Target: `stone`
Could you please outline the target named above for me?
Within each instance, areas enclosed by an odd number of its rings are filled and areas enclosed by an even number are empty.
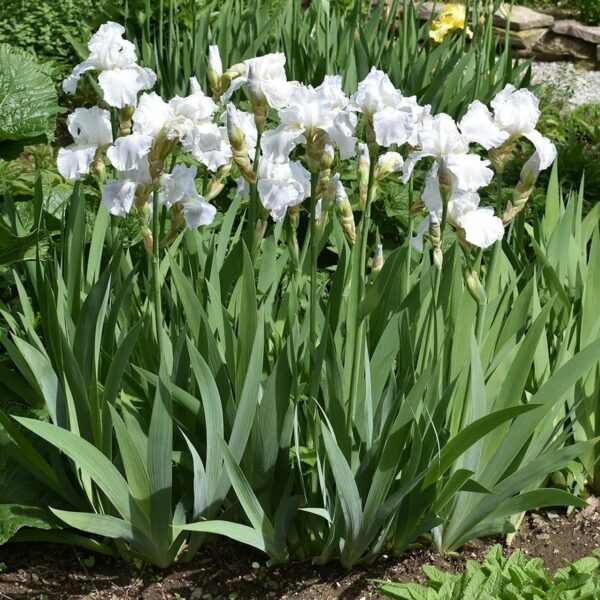
[[[543,37],[547,32],[547,28],[538,28],[534,29],[519,31],[509,31],[509,39],[511,47],[521,50],[531,50]],[[505,34],[505,29],[494,28],[495,35],[503,41]]]
[[[561,20],[555,22],[552,31],[557,34],[566,35],[595,44],[600,44],[600,26],[589,26],[578,22],[574,20]]]
[[[596,60],[596,46],[588,42],[573,37],[556,34],[549,30],[535,45],[531,50],[531,55],[542,60],[548,60],[552,61],[561,60],[583,60],[592,62]]]
[[[494,25],[505,28],[507,19],[506,13],[510,13],[510,29],[518,31],[543,28],[551,28],[554,24],[554,17],[544,14],[522,6],[513,6],[512,10],[506,4],[505,7],[498,10],[494,16]]]

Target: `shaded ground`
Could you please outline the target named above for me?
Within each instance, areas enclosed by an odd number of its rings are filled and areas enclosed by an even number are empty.
[[[397,558],[383,556],[376,564],[356,568],[349,571],[334,563],[316,568],[308,562],[292,564],[270,569],[265,567],[265,556],[228,541],[202,549],[190,564],[178,564],[166,571],[146,567],[141,571],[115,560],[97,556],[92,558],[89,553],[78,549],[47,544],[9,544],[0,548],[0,600],[16,599],[23,600],[86,599],[93,600],[148,599],[240,600],[245,599],[312,600],[367,600],[380,598],[369,578],[387,578],[404,581],[422,580],[420,568],[423,564],[432,564],[450,571],[460,571],[465,559],[482,557],[494,540],[474,542],[465,548],[460,558],[442,556],[426,548],[414,549]],[[593,549],[600,546],[600,515],[597,502],[584,511],[568,515],[553,511],[527,516],[511,548],[524,550],[531,557],[540,556],[552,570],[563,565],[565,560],[575,560],[591,553]]]

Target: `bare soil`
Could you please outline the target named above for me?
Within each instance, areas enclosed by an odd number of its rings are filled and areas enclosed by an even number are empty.
[[[443,556],[422,545],[404,553],[400,557],[382,556],[376,563],[347,570],[335,562],[318,568],[309,562],[299,562],[267,569],[265,556],[234,543],[218,541],[200,551],[190,563],[180,563],[165,571],[146,566],[141,569],[111,558],[96,556],[77,548],[47,544],[8,544],[0,548],[0,600],[30,600],[79,599],[100,600],[145,599],[241,600],[246,599],[328,600],[332,599],[355,600],[380,599],[371,580],[376,578],[403,581],[422,581],[421,565],[431,564],[448,571],[456,572],[461,570],[466,559],[483,557],[488,549],[498,539],[488,539],[468,544],[459,556]],[[529,557],[541,557],[552,571],[564,564],[590,554],[600,543],[600,521],[599,502],[594,500],[587,509],[567,515],[559,510],[529,514],[506,552],[517,549],[523,550]]]

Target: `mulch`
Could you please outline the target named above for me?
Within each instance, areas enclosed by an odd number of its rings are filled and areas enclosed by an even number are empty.
[[[0,600],[43,600],[66,599],[111,600],[131,599],[256,600],[368,600],[381,598],[372,579],[389,579],[399,581],[423,581],[421,566],[431,564],[450,572],[461,571],[466,559],[480,559],[498,539],[485,539],[469,543],[458,556],[442,555],[425,546],[417,546],[398,557],[383,555],[374,564],[359,566],[347,571],[337,562],[317,567],[307,561],[269,568],[264,555],[232,542],[218,541],[204,548],[188,563],[178,563],[166,570],[145,566],[140,569],[132,565],[73,547],[48,544],[8,544],[0,548]],[[552,571],[571,561],[587,556],[600,545],[600,502],[594,500],[587,509],[569,514],[559,510],[534,513],[527,516],[509,548],[505,545],[505,552],[517,549],[524,551],[528,557],[541,557]]]

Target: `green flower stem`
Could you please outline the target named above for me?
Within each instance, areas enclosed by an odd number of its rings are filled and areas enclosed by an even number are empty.
[[[157,348],[159,357],[162,357],[162,311],[160,287],[160,247],[159,243],[160,237],[160,226],[159,183],[154,185],[153,198],[152,235],[153,252],[152,253],[152,285]]]
[[[254,260],[255,253],[258,248],[258,244],[255,243],[256,228],[260,211],[257,182],[250,184],[250,191],[248,215],[247,246],[250,252],[252,259]],[[257,174],[259,166],[260,152],[261,133],[259,130],[257,138],[253,166],[254,173]]]
[[[349,314],[347,319],[354,319],[355,327],[352,355],[352,366],[348,409],[346,425],[349,438],[352,436],[353,422],[357,399],[359,374],[365,333],[364,322],[360,314],[360,304],[364,294],[368,235],[370,227],[370,215],[374,192],[374,172],[376,164],[376,156],[371,156],[367,193],[366,205],[359,226],[357,238],[357,246],[359,254],[359,269],[357,274],[352,273],[352,279],[354,298],[354,314]]]
[[[414,228],[414,219],[411,212],[414,200],[414,185],[413,178],[411,177],[408,184],[408,225],[407,238],[408,242],[406,268],[404,272],[404,278],[402,288],[402,297],[406,298],[410,290],[410,278],[412,254],[412,244],[411,244]]]
[[[495,243],[493,247],[491,260],[486,274],[485,287],[486,296],[489,300],[492,290],[492,284],[495,272],[498,266],[502,245],[502,239]],[[483,334],[484,323],[486,315],[487,305],[478,304],[476,324],[476,337],[478,345],[481,345]],[[502,215],[502,208],[501,204],[502,194],[502,171],[496,173],[496,201],[497,209]]]
[[[310,283],[310,318],[309,341],[312,352],[316,349],[316,329],[317,307],[317,268],[318,238],[316,230],[316,221],[315,216],[317,200],[316,195],[316,190],[319,178],[319,172],[316,171],[311,174],[310,216],[309,217],[310,221],[309,225],[311,266]]]

